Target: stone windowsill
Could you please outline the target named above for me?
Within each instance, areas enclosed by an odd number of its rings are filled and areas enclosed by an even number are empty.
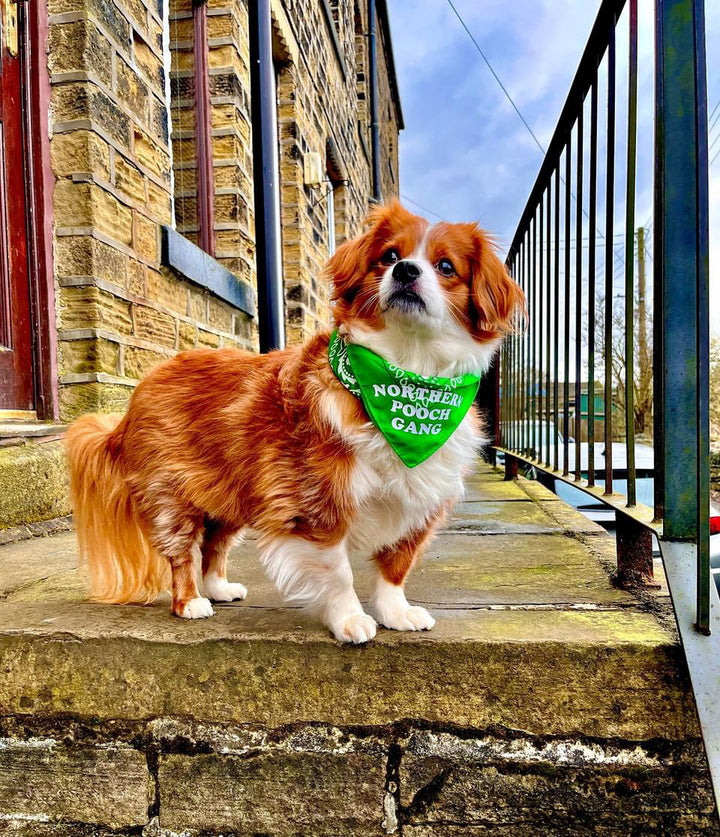
[[[221,299],[253,318],[257,314],[253,289],[215,259],[171,227],[161,226],[162,239],[161,264],[171,269],[186,279],[209,291]]]

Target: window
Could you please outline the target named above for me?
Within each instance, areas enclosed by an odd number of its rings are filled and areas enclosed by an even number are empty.
[[[211,255],[215,255],[214,193],[207,30],[207,6],[205,0],[193,0],[191,7],[180,0],[170,0],[169,9],[170,96],[170,118],[174,187],[174,214],[177,230]]]
[[[219,188],[215,196],[215,154],[213,148],[211,117],[211,91],[217,96],[228,91],[239,97],[239,85],[234,82],[234,68],[214,67],[214,75],[210,77],[207,9],[206,0],[169,0],[165,5],[163,40],[173,202],[172,226],[162,226],[161,264],[179,277],[207,291],[251,317],[256,315],[254,295],[250,282],[252,266],[247,256],[250,225],[247,219],[251,196],[246,191]],[[241,142],[234,136],[225,140],[224,156],[220,160],[219,176],[228,181],[238,158],[246,154]],[[197,322],[209,324],[209,307],[204,315],[195,310],[190,317]],[[231,9],[216,10],[214,20],[234,14]]]

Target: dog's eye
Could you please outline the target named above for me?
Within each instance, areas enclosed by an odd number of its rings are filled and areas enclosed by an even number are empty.
[[[391,265],[399,261],[400,257],[399,251],[395,248],[389,248],[383,255],[380,260],[385,264]]]
[[[456,272],[454,266],[450,260],[446,258],[442,258],[437,264],[437,268],[438,272],[445,276],[453,276]]]

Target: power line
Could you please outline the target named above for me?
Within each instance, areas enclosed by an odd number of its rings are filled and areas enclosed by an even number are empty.
[[[407,196],[401,194],[400,197],[405,201],[411,204],[425,212],[437,218],[442,221],[445,220],[443,217],[432,211],[415,201],[411,199]]]
[[[708,151],[708,153],[712,151],[715,146],[720,138],[720,131],[718,131],[714,139],[710,145]]]
[[[446,0],[463,28],[495,79],[497,83],[512,106],[543,155],[547,153],[529,124],[515,103],[510,94],[502,82],[489,60],[458,11],[452,0]],[[605,237],[599,227],[596,227],[598,236],[605,241]],[[583,206],[582,213],[589,221],[589,215]],[[560,182],[565,186],[565,179],[557,173],[560,178]],[[577,196],[571,191],[571,196],[577,202]],[[624,263],[623,257],[617,253],[619,259]]]
[[[720,99],[716,104],[708,118],[709,130],[715,125],[720,117],[720,114],[717,115],[713,122],[713,116],[717,110],[720,105]]]
[[[455,6],[452,0],[447,0],[448,3],[485,63],[508,100],[532,137],[541,152],[545,155],[546,150],[540,142],[527,121],[515,103],[512,97],[500,79],[486,55],[473,35]]]

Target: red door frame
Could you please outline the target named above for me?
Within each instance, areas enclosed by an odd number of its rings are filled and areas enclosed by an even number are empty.
[[[0,107],[2,122],[0,173],[0,282],[3,286],[0,313],[2,317],[2,350],[0,354],[0,405],[5,409],[24,411],[35,409],[35,391],[33,369],[33,337],[32,306],[29,276],[29,253],[27,227],[28,213],[26,190],[24,109],[21,93],[24,85],[22,52],[18,49],[17,4],[8,0],[2,0],[5,30],[0,58]]]
[[[39,420],[58,420],[57,337],[55,315],[55,297],[53,267],[52,207],[54,180],[50,157],[49,119],[50,107],[50,82],[47,60],[48,27],[47,4],[41,0],[19,0],[20,28],[23,44],[23,94],[25,118],[25,143],[29,266],[34,343],[33,357],[36,409]]]

